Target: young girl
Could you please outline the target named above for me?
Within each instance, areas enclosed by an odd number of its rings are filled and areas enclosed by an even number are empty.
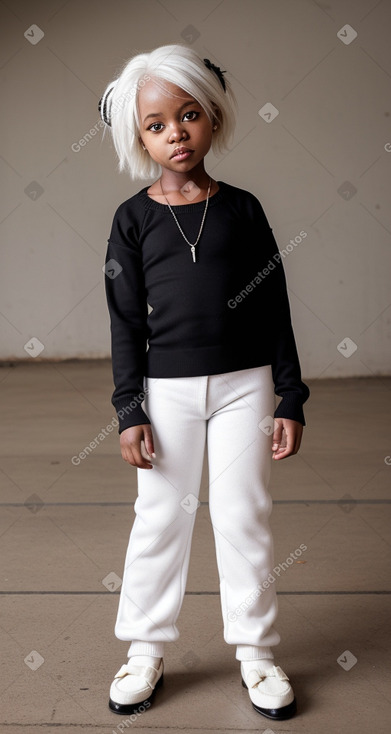
[[[121,171],[126,168],[132,178],[159,178],[120,205],[114,216],[105,263],[107,300],[111,319],[113,377],[115,388],[112,399],[118,415],[122,459],[137,468],[138,490],[134,522],[127,551],[115,631],[116,637],[129,642],[128,663],[122,666],[111,684],[109,706],[114,713],[127,714],[149,706],[154,690],[162,680],[164,644],[180,637],[176,624],[185,591],[193,527],[197,506],[206,442],[208,447],[209,503],[217,554],[225,642],[235,646],[243,683],[256,710],[268,718],[283,719],[295,714],[296,702],[288,677],[274,662],[273,648],[281,639],[274,625],[277,614],[276,586],[270,579],[273,563],[273,542],[269,525],[272,502],[268,489],[272,459],[281,460],[298,452],[305,423],[302,406],[310,394],[300,372],[281,257],[262,206],[253,194],[212,177],[205,170],[204,159],[209,150],[223,152],[233,132],[235,97],[223,71],[182,44],[164,46],[132,58],[105,91],[99,105],[102,118],[111,129]],[[275,393],[282,398],[275,411]]]

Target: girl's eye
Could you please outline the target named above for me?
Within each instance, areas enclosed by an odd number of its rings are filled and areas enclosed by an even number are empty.
[[[153,131],[154,132],[159,132],[160,130],[153,129],[160,125],[161,127],[162,123],[155,123],[151,125],[148,129]]]
[[[186,117],[188,115],[193,115],[196,117],[192,117],[192,119],[197,119],[195,118],[199,116],[198,115],[199,113],[195,111],[190,111],[186,113],[185,113],[184,117]]]

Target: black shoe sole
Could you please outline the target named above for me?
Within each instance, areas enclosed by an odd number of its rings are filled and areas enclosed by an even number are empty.
[[[163,681],[163,673],[157,682],[155,687],[152,693],[149,697],[138,702],[133,704],[119,704],[115,702],[109,697],[109,709],[114,713],[122,715],[125,714],[131,715],[133,714],[140,715],[145,712],[140,710],[142,706],[146,710],[145,704],[149,704],[148,709],[152,703],[155,693],[156,689],[162,685]]]
[[[291,703],[283,707],[276,709],[267,709],[257,706],[250,700],[255,711],[260,714],[270,719],[277,720],[285,720],[293,717],[297,711],[297,706],[295,697]],[[248,690],[248,687],[242,677],[242,686]]]

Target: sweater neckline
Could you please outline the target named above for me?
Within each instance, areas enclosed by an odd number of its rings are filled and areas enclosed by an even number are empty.
[[[169,209],[168,205],[156,201],[150,197],[147,192],[149,185],[140,190],[139,195],[144,199],[145,208],[158,210]],[[171,208],[175,211],[196,212],[205,208],[206,199],[203,201],[181,205],[171,205]],[[223,192],[224,182],[216,180],[219,186],[218,191],[209,198],[208,208],[215,205],[217,203],[223,198]]]

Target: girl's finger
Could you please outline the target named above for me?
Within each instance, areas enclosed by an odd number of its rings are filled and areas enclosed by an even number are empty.
[[[286,447],[287,451],[287,455],[291,455],[294,451],[295,447],[295,435],[294,431],[287,430],[286,434],[287,438]]]
[[[148,455],[149,460],[151,457],[156,458],[154,451],[154,448],[152,432],[151,430],[146,428],[144,432],[144,436],[145,446]]]
[[[145,447],[145,443],[143,439],[141,439],[140,444],[140,451],[141,455],[143,458],[148,460],[149,458],[148,453]]]
[[[146,468],[144,469],[152,468],[152,465],[146,460],[142,455],[134,444],[131,449],[129,446],[124,447],[122,454],[123,459],[128,463],[133,466],[140,468]]]
[[[274,451],[278,449],[280,445],[282,439],[283,433],[283,424],[278,421],[275,421],[276,425],[277,424],[273,433],[272,444],[272,450]]]
[[[147,453],[146,455],[145,445],[143,449],[144,442],[141,439],[140,446],[140,451],[136,445],[132,446],[132,452],[135,463],[134,465],[139,468],[148,469],[153,468],[153,466],[150,462]],[[143,453],[144,450],[145,456]]]
[[[141,456],[149,462],[153,454],[148,451],[146,447],[146,443],[145,443],[144,439],[141,439],[140,446]]]
[[[285,425],[284,430],[284,437],[286,440],[286,445],[283,446],[281,445],[276,452],[276,455],[273,455],[273,458],[280,459],[286,458],[297,453],[298,453],[300,447],[302,434],[302,430],[290,430],[288,425],[288,431]]]
[[[122,449],[122,456],[124,460],[128,463],[132,465],[136,464],[135,463],[132,451],[131,450],[128,446],[127,446]]]

